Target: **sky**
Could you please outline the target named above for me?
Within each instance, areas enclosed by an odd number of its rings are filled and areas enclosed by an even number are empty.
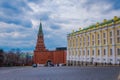
[[[41,21],[43,28],[45,45],[47,49],[52,50],[53,50],[57,47],[67,47],[67,34],[71,33],[73,29],[74,31],[79,30],[79,28],[84,28],[96,23],[97,22],[102,22],[104,18],[105,19],[110,19],[116,16],[120,17],[120,0],[0,0],[0,48],[4,49],[5,50],[9,50],[14,48],[18,48],[22,50],[23,51],[32,51],[35,49],[37,37],[38,30],[40,22]]]

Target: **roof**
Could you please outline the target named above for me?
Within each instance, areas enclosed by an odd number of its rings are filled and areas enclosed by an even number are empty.
[[[109,20],[104,19],[104,21],[100,23],[96,22],[98,23],[91,25],[87,27],[74,32],[74,31],[71,33],[67,35],[70,36],[75,35],[75,34],[84,32],[90,30],[104,26],[107,24],[109,24],[107,25],[111,24],[115,23],[113,24],[117,23],[115,22],[120,23],[120,17],[114,16],[114,18]]]
[[[39,28],[38,35],[43,35],[42,27],[42,23],[40,22]]]

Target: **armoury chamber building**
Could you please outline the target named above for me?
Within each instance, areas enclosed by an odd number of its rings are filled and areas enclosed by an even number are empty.
[[[99,65],[120,65],[120,18],[116,16],[113,19],[109,20],[103,19],[105,20],[101,23],[97,23],[86,28],[80,29],[78,29],[80,30],[75,32],[73,31],[72,33],[68,34],[67,39],[68,44],[67,49],[67,64],[70,65],[92,65],[90,64]]]
[[[52,64],[66,64],[66,48],[64,47],[56,48],[56,50],[50,51],[45,48],[44,41],[44,37],[42,29],[42,24],[40,23],[38,34],[38,36],[36,46],[34,51],[34,55],[33,60],[35,64],[44,65],[46,65],[48,61],[52,62]]]

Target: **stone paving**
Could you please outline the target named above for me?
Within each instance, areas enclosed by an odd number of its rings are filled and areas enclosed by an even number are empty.
[[[15,68],[16,67],[12,68],[0,68],[0,80],[117,80],[118,75],[120,71],[120,67],[39,67],[35,68],[29,67],[21,67]]]

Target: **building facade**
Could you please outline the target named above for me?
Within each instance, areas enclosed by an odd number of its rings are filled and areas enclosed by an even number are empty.
[[[36,46],[34,52],[33,60],[35,64],[39,64],[44,65],[49,61],[50,61],[54,64],[66,64],[66,50],[62,48],[57,49],[52,51],[47,50],[45,47],[44,41],[44,37],[42,29],[42,24],[40,23],[38,34],[38,36]]]
[[[88,27],[83,29],[78,29],[80,30],[75,32],[73,31],[72,33],[68,34],[67,39],[68,43],[67,50],[67,64],[70,65],[89,65],[94,64],[98,65],[113,64],[120,64],[120,18],[116,16],[113,19],[109,20],[103,19],[105,20],[101,23],[98,23],[98,22],[94,25],[92,25]]]

